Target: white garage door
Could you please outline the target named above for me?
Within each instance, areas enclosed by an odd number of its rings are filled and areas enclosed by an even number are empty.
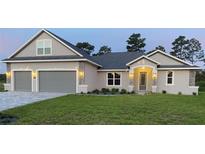
[[[72,93],[76,93],[76,71],[40,71],[39,74],[39,91],[42,92],[59,92]]]

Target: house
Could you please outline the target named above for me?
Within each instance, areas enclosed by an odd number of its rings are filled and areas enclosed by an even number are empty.
[[[7,66],[7,82],[5,85],[5,89],[11,91],[47,92],[57,92],[76,93],[92,91],[95,89],[108,88],[113,88],[126,89],[127,91],[144,92],[156,92],[161,93],[164,91],[171,94],[178,94],[179,92],[187,95],[198,94],[198,88],[195,84],[195,73],[200,68],[184,61],[159,50],[153,51],[147,54],[145,54],[134,52],[118,52],[110,53],[100,56],[90,56],[84,51],[76,47],[72,44],[47,30],[43,29],[34,36],[14,53],[9,58],[2,60]]]

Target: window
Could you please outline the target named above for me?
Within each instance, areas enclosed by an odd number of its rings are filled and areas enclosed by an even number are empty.
[[[173,85],[173,80],[174,72],[170,71],[168,71],[167,74],[167,85]]]
[[[112,86],[120,86],[121,84],[121,74],[120,73],[112,72],[113,73],[108,73],[107,76],[107,85]]]
[[[37,51],[37,55],[40,56],[47,55],[51,55],[52,49],[52,41],[47,39],[43,39],[45,40],[37,40],[36,45]]]

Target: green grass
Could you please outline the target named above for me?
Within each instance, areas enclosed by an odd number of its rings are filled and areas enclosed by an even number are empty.
[[[139,95],[103,96],[73,95],[70,95],[48,100],[37,103],[24,106],[2,112],[4,114],[15,117],[18,119],[15,124],[205,124],[205,93],[200,93],[200,96],[166,95],[161,94],[141,96]]]

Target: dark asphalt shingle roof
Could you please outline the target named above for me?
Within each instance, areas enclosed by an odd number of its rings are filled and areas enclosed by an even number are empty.
[[[198,66],[182,65],[159,65],[158,68],[198,68]]]
[[[24,60],[48,60],[63,59],[86,59],[83,57],[77,56],[73,55],[75,56],[71,55],[73,56],[43,56],[29,57],[15,57],[7,59],[2,60],[4,61],[11,60],[17,61]]]
[[[94,60],[98,62],[97,63],[103,66],[101,69],[125,69],[127,68],[126,64],[131,61],[137,58],[138,58],[143,55],[143,53],[131,52],[112,52],[114,53],[109,53],[99,56],[93,56]]]
[[[13,60],[19,61],[17,60],[44,60],[63,59],[83,59],[85,58],[93,62],[102,66],[103,67],[99,69],[125,69],[127,68],[126,64],[137,58],[138,58],[143,55],[153,52],[154,51],[151,51],[145,54],[146,53],[130,52],[115,52],[109,53],[99,56],[91,56],[84,51],[85,50],[80,49],[71,43],[67,41],[53,33],[47,30],[45,30],[57,38],[68,46],[76,51],[84,57],[82,57],[77,55],[73,56],[65,56],[67,55],[61,56],[45,56],[27,57],[16,57],[14,56],[10,58],[2,60],[4,61]],[[171,68],[190,67],[196,67],[198,66],[180,65],[162,65],[157,67],[162,68]]]

